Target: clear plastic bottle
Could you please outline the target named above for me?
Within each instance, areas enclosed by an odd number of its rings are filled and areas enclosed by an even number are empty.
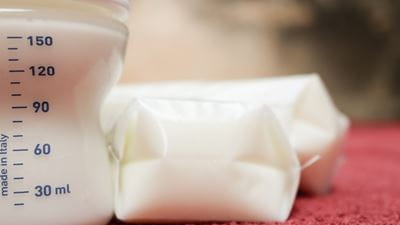
[[[108,154],[99,123],[99,111],[105,96],[118,79],[121,74],[128,33],[123,21],[128,16],[129,0],[2,0],[0,4],[0,198],[0,224],[15,225],[27,224],[54,225],[106,224],[113,215],[113,197],[112,182]]]

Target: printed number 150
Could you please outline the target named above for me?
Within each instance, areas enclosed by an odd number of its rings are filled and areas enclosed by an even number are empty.
[[[29,42],[30,46],[52,46],[54,42],[52,37],[50,36],[29,36],[27,38]]]

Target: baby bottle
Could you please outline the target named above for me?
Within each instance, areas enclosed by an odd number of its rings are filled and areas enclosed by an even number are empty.
[[[118,79],[121,73],[128,32],[123,22],[128,14],[129,0],[0,0],[0,190],[0,224],[11,225],[31,224],[54,225],[106,224],[113,215],[113,193],[108,153],[99,123],[99,111],[105,96]]]

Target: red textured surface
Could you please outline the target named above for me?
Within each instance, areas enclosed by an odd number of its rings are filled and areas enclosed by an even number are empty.
[[[290,218],[284,225],[312,225],[316,224],[337,225],[351,225],[356,224],[381,225],[400,224],[400,123],[390,124],[380,124],[358,125],[352,127],[345,145],[346,161],[336,178],[333,190],[329,195],[316,197],[306,196],[299,196],[296,202],[294,209]],[[268,225],[275,225],[280,223],[268,223]],[[118,221],[111,224],[123,224]],[[234,225],[237,223],[227,223],[227,225]]]

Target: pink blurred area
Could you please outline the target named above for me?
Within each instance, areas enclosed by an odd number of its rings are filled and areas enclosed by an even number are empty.
[[[286,7],[279,4],[269,8],[263,7],[261,2],[247,3],[243,1],[234,4],[226,3],[226,5],[220,3],[193,1],[165,0],[134,1],[130,25],[131,35],[130,44],[127,57],[126,70],[123,82],[179,79],[231,79],[275,75],[297,72],[287,70],[286,61],[279,58],[283,46],[277,45],[279,37],[273,31],[265,32],[257,26],[264,26],[262,20],[273,26],[288,20],[298,21],[296,23],[304,24],[310,22],[307,13],[303,13],[303,9],[290,9],[301,12],[288,13]],[[271,17],[275,21],[268,21]]]
[[[352,0],[347,1],[327,0],[304,1],[288,0],[217,0],[133,0],[132,15],[129,24],[131,35],[124,75],[121,83],[165,80],[188,79],[229,79],[252,78],[316,72],[320,73],[339,108],[354,119],[364,120],[400,119],[400,33],[398,22],[400,18],[400,1]]]

